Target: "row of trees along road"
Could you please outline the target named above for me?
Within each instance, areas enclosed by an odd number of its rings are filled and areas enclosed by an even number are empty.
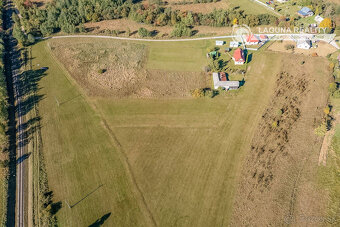
[[[269,14],[254,15],[246,14],[243,10],[236,8],[224,10],[215,10],[206,14],[190,12],[182,12],[178,10],[173,10],[169,7],[165,7],[161,4],[144,4],[130,0],[118,0],[114,1],[110,0],[53,0],[47,3],[44,7],[40,7],[29,0],[14,0],[22,17],[20,21],[26,32],[36,36],[41,35],[46,36],[59,31],[67,33],[84,32],[84,23],[89,22],[95,22],[103,20],[108,20],[122,18],[128,18],[139,23],[152,24],[158,26],[163,26],[168,25],[173,26],[179,23],[188,27],[192,26],[201,25],[222,27],[223,26],[232,26],[235,18],[241,24],[248,24],[249,26],[268,25],[274,25],[278,23],[278,18]]]

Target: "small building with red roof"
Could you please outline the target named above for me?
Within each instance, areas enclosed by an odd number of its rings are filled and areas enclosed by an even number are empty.
[[[265,42],[269,40],[268,36],[263,34],[260,35],[260,40]]]
[[[253,35],[249,35],[245,37],[246,39],[246,45],[255,45],[259,44],[260,41],[258,37],[252,34]]]
[[[246,62],[244,54],[244,51],[240,48],[239,48],[235,50],[233,57],[233,59],[235,63],[235,65],[242,65]]]

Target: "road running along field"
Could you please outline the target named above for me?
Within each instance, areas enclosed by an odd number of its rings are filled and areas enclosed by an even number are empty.
[[[89,225],[107,213],[111,213],[106,222],[110,225],[126,226],[131,225],[147,225],[150,218],[147,211],[143,210],[147,207],[156,223],[161,226],[182,225],[205,226],[227,223],[230,219],[234,190],[239,167],[262,111],[270,96],[274,80],[275,68],[267,66],[264,62],[276,65],[280,62],[276,55],[264,54],[254,60],[254,64],[260,64],[264,73],[258,74],[255,67],[250,71],[246,88],[237,96],[198,100],[189,98],[183,99],[122,99],[83,97],[61,65],[51,56],[46,40],[33,46],[33,67],[48,67],[47,74],[39,83],[41,88],[40,93],[46,97],[38,104],[42,119],[42,130],[45,158],[50,187],[54,194],[55,202],[62,201],[64,206],[56,213],[61,226]],[[134,185],[116,148],[110,137],[110,133],[117,139],[127,157],[136,185]],[[147,205],[143,206],[135,189],[137,185]],[[83,200],[86,195],[94,190],[100,185],[104,185]],[[103,119],[110,130],[104,130]],[[65,201],[71,205],[76,204],[72,209],[68,208]]]

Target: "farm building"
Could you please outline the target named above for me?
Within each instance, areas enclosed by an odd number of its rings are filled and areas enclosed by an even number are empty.
[[[227,81],[226,74],[224,73],[215,73],[217,72],[213,73],[213,77],[214,87],[216,89],[220,88],[220,87],[225,89],[226,90],[234,90],[239,88],[240,86],[240,85],[239,81]]]
[[[216,46],[223,46],[225,42],[223,41],[216,41]]]
[[[239,47],[239,42],[235,42],[231,41],[230,44],[230,48],[235,48]]]
[[[338,58],[339,65],[340,63],[340,54],[339,54],[337,60]]]
[[[280,3],[284,3],[290,1],[288,0],[276,0]]]
[[[249,45],[255,45],[259,44],[260,41],[258,37],[254,35],[249,35],[247,36],[246,37],[246,44]]]
[[[298,15],[300,15],[302,17],[307,17],[312,16],[314,15],[313,11],[309,8],[307,7],[303,7],[299,12],[298,10]]]
[[[240,48],[236,49],[235,51],[232,59],[234,60],[236,66],[237,65],[242,65],[246,62],[245,61],[244,51]]]
[[[306,39],[301,38],[297,40],[297,48],[302,49],[306,49],[306,50],[311,48],[312,47],[312,43],[311,40],[307,39]]]

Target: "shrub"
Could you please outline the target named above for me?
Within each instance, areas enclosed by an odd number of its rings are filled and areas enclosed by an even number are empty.
[[[195,98],[205,97],[204,96],[204,92],[205,94],[204,89],[196,88],[198,89],[194,89],[191,93],[191,95]]]
[[[283,114],[283,110],[282,109],[278,109],[277,111],[277,115],[280,116]]]
[[[9,160],[5,159],[7,160],[0,160],[0,167],[3,168],[7,168],[9,165]]]
[[[336,90],[333,94],[332,96],[337,99],[340,98],[340,90]]]
[[[327,131],[327,127],[325,123],[323,123],[314,130],[316,131],[314,131],[316,135],[321,136],[325,136],[325,135]]]
[[[324,111],[325,115],[329,115],[330,111],[330,107],[328,106],[324,108]]]
[[[337,85],[334,81],[333,83],[330,83],[329,86],[329,91],[332,95],[337,89]]]
[[[142,27],[138,29],[138,33],[140,37],[149,37],[151,34],[151,32],[146,29]]]
[[[35,42],[35,38],[32,34],[28,34],[27,39],[27,40],[29,44],[34,44]]]
[[[291,44],[287,44],[286,46],[285,44],[285,49],[288,50],[294,50],[295,48],[295,46]]]
[[[277,128],[278,126],[278,121],[274,121],[273,123],[272,121],[272,128]]]
[[[188,37],[192,35],[192,30],[183,23],[177,23],[174,28],[172,32],[171,31],[171,36],[177,37],[181,37],[185,36]]]
[[[102,74],[106,72],[106,69],[99,69],[98,72],[100,74]]]

